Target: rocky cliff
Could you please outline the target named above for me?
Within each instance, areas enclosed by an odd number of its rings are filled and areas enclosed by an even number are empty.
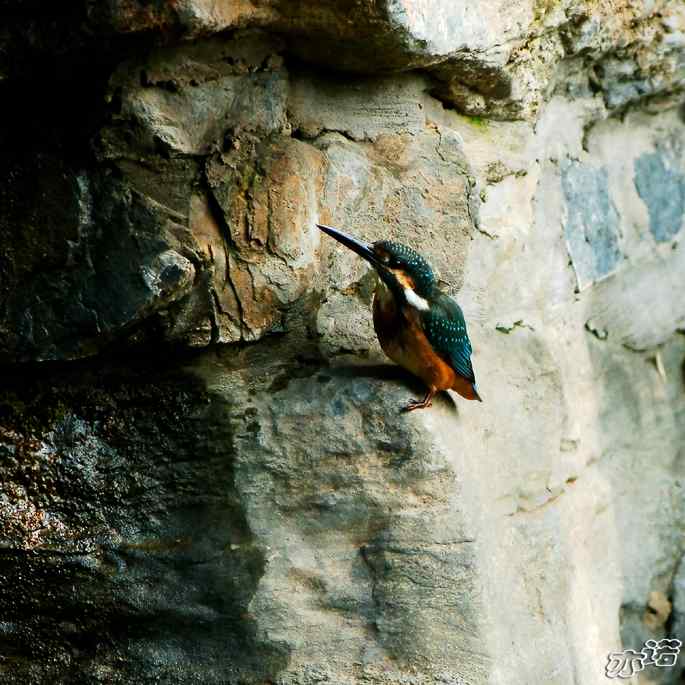
[[[685,6],[673,0],[320,0],[82,0],[65,7],[28,0],[0,2],[0,444],[0,682],[7,683],[121,683],[553,685],[604,684],[608,653],[663,637],[685,638],[685,246]],[[315,222],[335,224],[369,240],[390,237],[412,245],[429,259],[468,317],[483,405],[444,395],[427,411],[401,415],[398,410],[421,386],[382,358],[368,312],[375,279],[362,262],[319,234]],[[640,683],[681,683],[682,659],[675,668],[648,667]]]

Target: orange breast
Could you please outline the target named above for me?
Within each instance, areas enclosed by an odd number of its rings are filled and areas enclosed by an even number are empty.
[[[373,313],[374,327],[383,351],[393,361],[424,381],[427,386],[436,390],[454,389],[463,395],[461,387],[455,387],[458,381],[458,376],[454,371],[433,349],[423,331],[418,314],[412,307],[398,307],[392,295],[385,287],[381,285],[374,296]]]

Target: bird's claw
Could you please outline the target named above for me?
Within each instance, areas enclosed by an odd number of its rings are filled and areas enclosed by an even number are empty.
[[[432,406],[432,400],[419,400],[411,399],[407,405],[403,407],[401,411],[406,413],[418,409],[423,408],[427,408]]]

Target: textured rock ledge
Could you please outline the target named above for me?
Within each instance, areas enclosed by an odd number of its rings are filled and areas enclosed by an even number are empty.
[[[441,397],[432,412],[407,417],[396,410],[418,388],[393,367],[351,357],[326,366],[310,344],[265,343],[160,365],[143,359],[122,372],[121,361],[78,363],[32,381],[26,371],[7,379],[2,397],[2,531],[3,681],[8,683],[91,682],[237,683],[270,681],[279,683],[528,682],[534,677],[571,684],[574,670],[584,682],[600,682],[606,653],[617,647],[619,608],[625,645],[665,635],[664,619],[651,620],[646,603],[653,592],[669,598],[680,552],[682,516],[682,366],[685,344],[676,338],[661,348],[667,385],[647,358],[589,338],[590,365],[601,377],[593,410],[565,403],[560,372],[534,332],[522,330],[489,343],[491,358],[517,357],[520,372],[494,410],[481,412]],[[614,397],[629,394],[634,402],[616,405]],[[637,415],[641,432],[625,429]]]

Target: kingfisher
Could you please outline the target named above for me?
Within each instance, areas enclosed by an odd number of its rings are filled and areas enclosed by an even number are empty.
[[[423,400],[411,400],[402,410],[407,411],[430,407],[436,392],[451,389],[466,399],[481,401],[471,361],[472,350],[463,313],[459,305],[439,289],[432,268],[424,258],[410,247],[393,241],[383,240],[368,244],[334,227],[318,224],[318,228],[359,255],[373,266],[379,277],[373,300],[373,324],[382,349],[390,359],[422,380],[428,388]]]

